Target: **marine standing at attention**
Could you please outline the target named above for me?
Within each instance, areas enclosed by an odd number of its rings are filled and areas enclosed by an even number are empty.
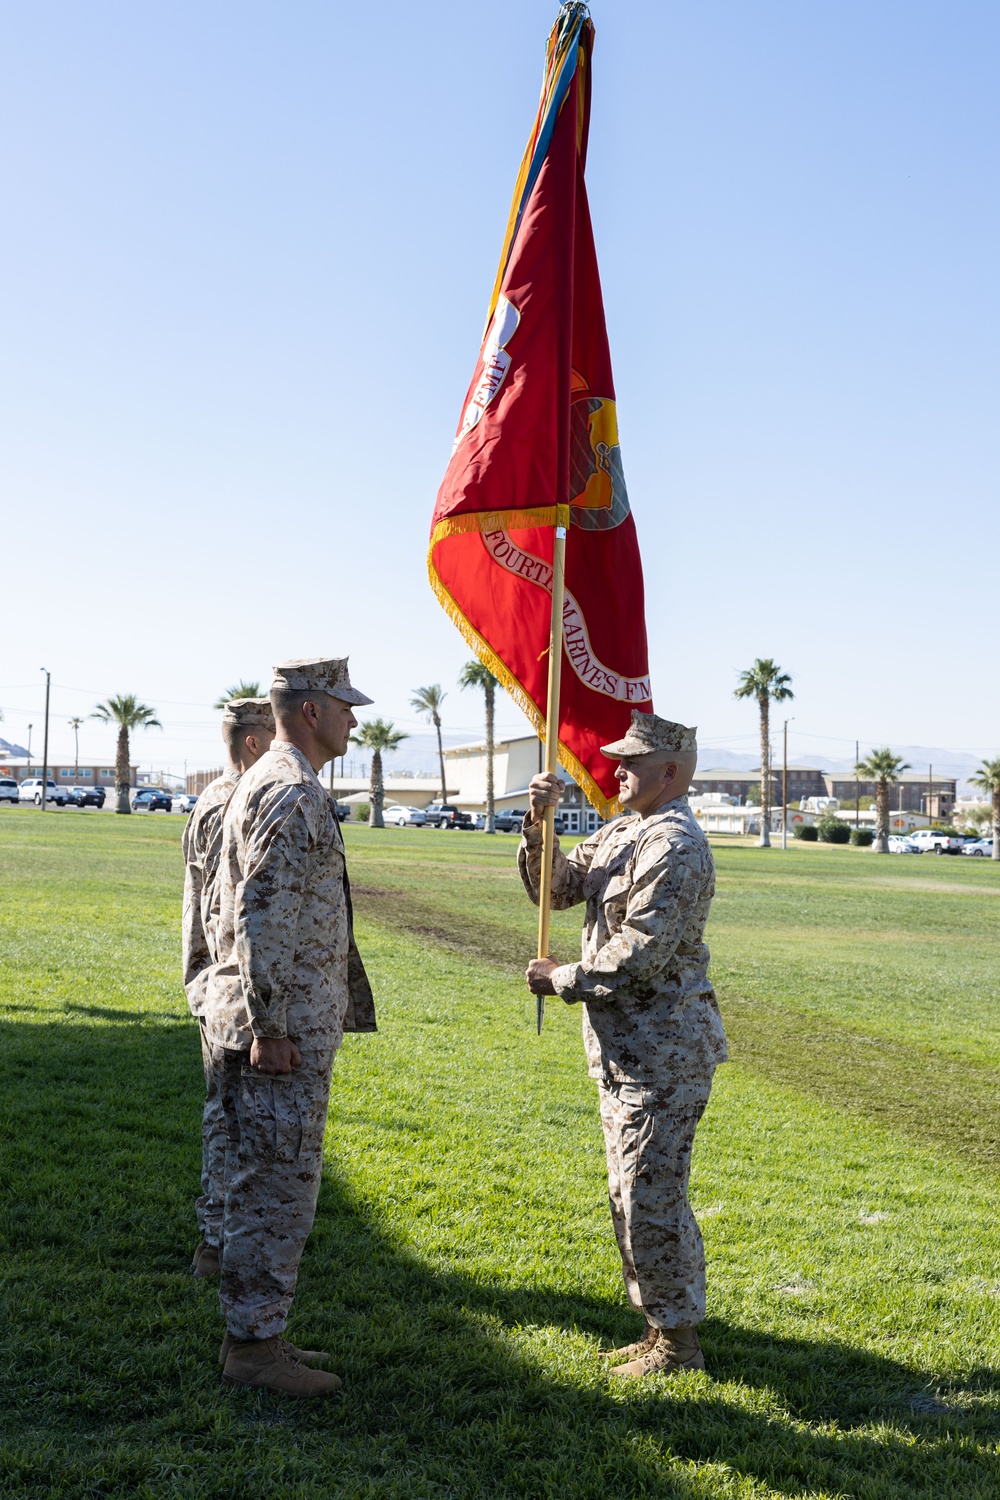
[[[220,1081],[212,1066],[202,1018],[207,970],[217,957],[215,941],[215,902],[224,810],[242,773],[249,769],[270,746],[275,734],[275,722],[269,699],[232,699],[225,707],[221,732],[228,754],[229,767],[201,792],[185,827],[182,842],[185,872],[182,924],[182,947],[184,986],[192,1013],[200,1020],[206,1092],[202,1122],[202,1193],[196,1203],[196,1217],[201,1236],[190,1268],[196,1277],[216,1277],[220,1270],[219,1250],[223,1207],[223,1185],[227,1137],[221,1102]]]
[[[219,879],[218,961],[209,972],[205,1018],[214,1064],[222,1078],[222,1100],[229,1134],[223,1223],[220,1301],[227,1328],[220,1355],[226,1380],[304,1397],[330,1394],[342,1384],[336,1375],[310,1367],[323,1353],[299,1349],[283,1338],[301,1256],[315,1217],[332,1066],[345,1030],[375,1031],[373,996],[355,942],[344,848],[332,801],[316,776],[324,763],[343,754],[356,721],[351,708],[373,701],[351,686],[347,659],[295,660],[276,667],[270,694],[278,731],[270,750],[241,779],[226,809]]]
[[[697,762],[696,731],[635,710],[625,739],[601,748],[604,755],[618,760],[619,799],[627,815],[611,822],[564,855],[556,843],[551,907],[561,910],[586,901],[582,962],[560,965],[554,957],[532,960],[526,976],[531,991],[582,1003],[584,1037],[591,1076],[598,1081],[612,1217],[630,1303],[646,1320],[639,1340],[604,1357],[621,1360],[612,1373],[625,1377],[705,1368],[696,1330],[705,1317],[705,1263],[702,1239],[687,1196],[694,1132],[708,1102],[715,1067],[727,1057],[722,1021],[707,973],[709,953],[702,938],[714,890],[714,868],[710,847],[685,798]],[[543,808],[558,803],[561,783],[550,773],[532,778],[518,865],[527,891],[537,905],[541,866]]]

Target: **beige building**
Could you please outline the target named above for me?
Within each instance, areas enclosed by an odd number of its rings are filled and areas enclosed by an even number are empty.
[[[440,777],[414,776],[385,776],[383,780],[385,805],[392,803],[424,809],[432,802],[441,800],[441,788]],[[347,777],[335,776],[333,786],[334,797],[341,802],[353,797],[366,800],[370,793],[370,777]],[[448,800],[453,798],[450,773]],[[328,773],[322,779],[324,785],[330,786]]]
[[[70,787],[74,785],[99,786],[109,790],[115,784],[115,766],[90,762],[78,765],[59,763],[48,766],[48,776],[59,786]],[[19,782],[33,778],[41,778],[43,769],[40,759],[33,756],[30,761],[24,757],[0,757],[0,776],[11,777]],[[133,764],[130,768],[130,785],[135,786],[139,768]]]
[[[494,750],[494,790],[496,811],[520,809],[528,810],[528,783],[544,766],[544,746],[536,735],[497,740]],[[446,773],[449,784],[455,783],[456,791],[449,795],[456,805],[468,811],[481,812],[486,811],[486,747],[483,741],[445,750]],[[590,834],[600,826],[601,820],[567,772],[560,767],[560,776],[568,784],[560,808],[560,831],[575,834]]]
[[[718,792],[700,793],[692,791],[689,795],[689,803],[698,822],[706,833],[718,833],[744,835],[759,832],[760,807],[738,804],[732,795]]]

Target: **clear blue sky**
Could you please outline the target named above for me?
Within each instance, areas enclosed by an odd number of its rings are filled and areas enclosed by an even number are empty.
[[[142,755],[158,764],[216,760],[218,719],[207,707],[228,683],[289,656],[346,651],[377,712],[416,729],[408,690],[434,680],[449,688],[447,727],[472,737],[480,730],[479,704],[454,686],[468,651],[427,588],[424,559],[429,518],[478,344],[518,161],[535,107],[552,0],[332,3],[4,3],[0,5],[0,191],[3,203],[0,479],[4,640],[0,736],[39,741],[41,664],[54,672],[55,753],[67,754],[66,717],[111,692],[133,691],[158,708],[166,729],[142,737]],[[795,676],[795,755],[845,754],[852,739],[1000,750],[995,678],[998,432],[998,6],[991,0],[808,3],[594,0],[597,35],[589,181],[615,366],[625,470],[644,555],[654,697],[659,712],[700,725],[705,743],[753,749],[754,709],[731,698],[737,671],[758,655],[772,655]],[[80,742],[84,756],[110,755],[113,737],[94,724]],[[524,724],[507,705],[503,728]]]

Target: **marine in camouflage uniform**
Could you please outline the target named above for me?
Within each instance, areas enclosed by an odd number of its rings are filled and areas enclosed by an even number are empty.
[[[218,958],[209,975],[206,1021],[215,1066],[223,1074],[222,1101],[228,1132],[220,1301],[228,1329],[222,1352],[227,1379],[302,1395],[325,1394],[339,1386],[338,1377],[305,1368],[317,1356],[295,1349],[283,1337],[302,1252],[313,1223],[321,1178],[322,1150],[333,1061],[346,1030],[375,1031],[373,995],[355,942],[344,847],[333,804],[314,768],[345,748],[328,739],[308,753],[291,739],[302,712],[335,698],[344,725],[357,725],[347,706],[372,702],[351,686],[345,658],[277,666],[272,691],[279,732],[270,750],[239,782],[225,813],[219,875]],[[270,1043],[290,1043],[291,1071],[268,1071],[260,1060]]]
[[[551,907],[562,910],[586,902],[581,962],[562,965],[538,959],[528,971],[533,988],[582,1005],[583,1031],[590,1075],[597,1080],[606,1148],[611,1210],[629,1302],[647,1320],[644,1336],[617,1354],[626,1360],[615,1373],[640,1376],[658,1369],[704,1368],[695,1330],[705,1315],[705,1263],[702,1237],[686,1196],[695,1130],[707,1104],[715,1067],[728,1056],[720,1013],[707,973],[709,953],[702,938],[714,890],[714,865],[709,845],[684,796],[696,759],[695,731],[634,710],[626,738],[602,750],[623,763],[618,775],[627,799],[627,768],[641,766],[652,790],[648,812],[616,819],[564,855],[555,842]],[[537,905],[542,855],[542,823],[525,818],[518,864],[527,892]]]
[[[204,1006],[206,974],[217,956],[215,940],[215,906],[224,810],[237,784],[244,764],[249,765],[269,747],[276,728],[269,699],[232,699],[225,707],[221,729],[231,764],[201,792],[186,825],[182,840],[185,874],[182,920],[182,955],[184,984],[191,1012],[200,1020]],[[196,1216],[201,1238],[190,1267],[196,1276],[218,1276],[227,1135],[221,1102],[221,1079],[212,1065],[211,1053],[202,1025],[201,1040],[206,1093],[202,1121],[202,1192],[196,1203]]]

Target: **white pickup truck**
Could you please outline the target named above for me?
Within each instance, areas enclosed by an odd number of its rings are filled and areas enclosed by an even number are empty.
[[[33,802],[37,807],[42,805],[42,778],[30,778],[20,784],[18,792],[18,802]],[[64,806],[66,799],[64,789],[58,787],[54,781],[49,779],[46,784],[46,802],[53,802],[60,807]]]
[[[958,854],[962,849],[964,842],[962,838],[949,835],[933,829],[920,829],[910,834],[909,839],[923,852],[930,852],[938,855],[947,854]]]

